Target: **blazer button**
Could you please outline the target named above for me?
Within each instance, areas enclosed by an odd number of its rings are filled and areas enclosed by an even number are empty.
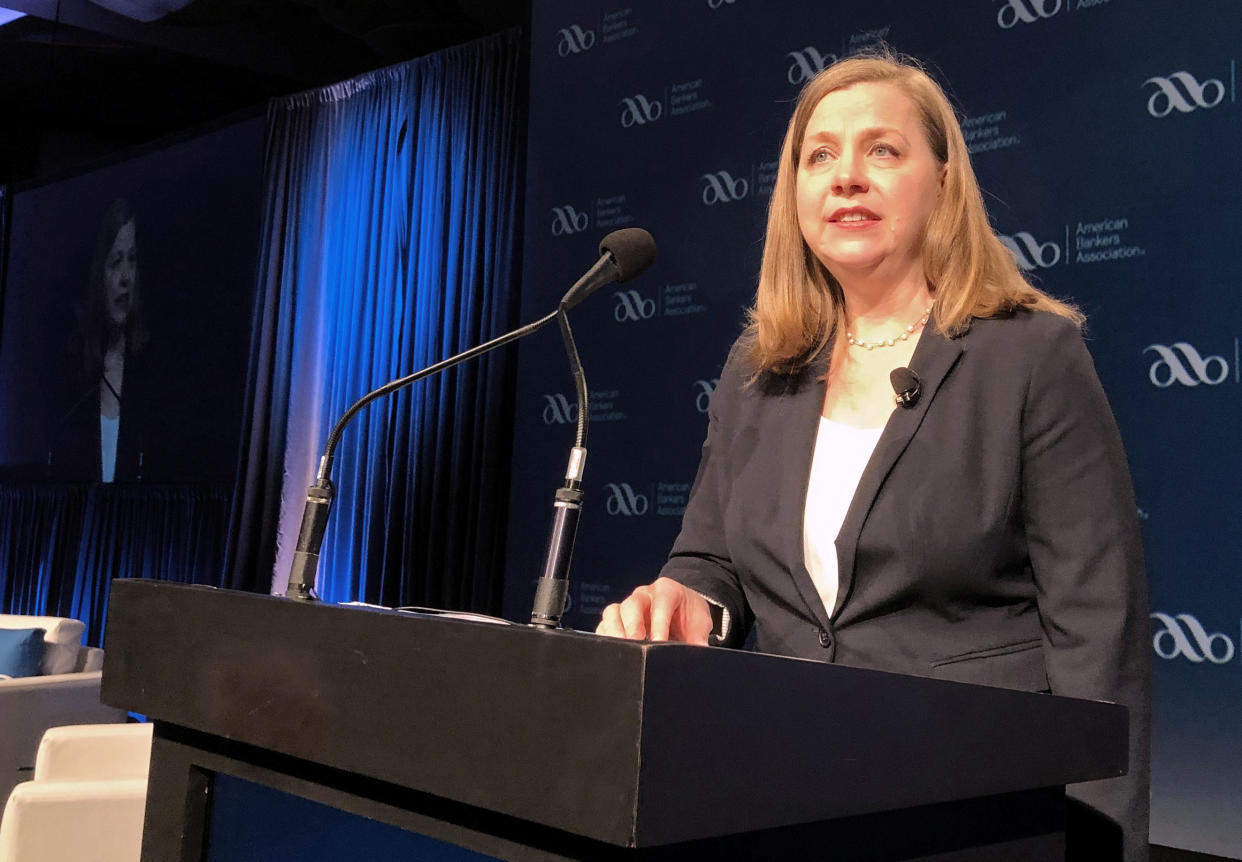
[[[822,648],[830,648],[833,642],[831,634],[827,631],[821,630],[819,633],[819,642]]]

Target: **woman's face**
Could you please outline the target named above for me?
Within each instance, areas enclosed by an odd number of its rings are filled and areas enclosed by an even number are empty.
[[[847,284],[853,277],[880,278],[895,284],[909,277],[922,277],[921,255],[926,226],[939,196],[944,170],[929,147],[916,106],[901,90],[887,83],[861,83],[827,94],[814,109],[803,138],[796,182],[797,214],[802,235],[809,248],[838,280]]]
[[[136,258],[135,225],[132,219],[120,228],[105,259],[104,271],[105,293],[105,310],[108,320],[116,326],[124,326],[131,310],[136,272]]]

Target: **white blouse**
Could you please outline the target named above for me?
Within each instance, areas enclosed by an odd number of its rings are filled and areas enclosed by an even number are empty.
[[[803,546],[805,563],[826,610],[831,617],[836,605],[839,585],[838,559],[835,542],[863,472],[883,431],[883,427],[859,428],[843,424],[821,417],[811,467],[803,525]]]

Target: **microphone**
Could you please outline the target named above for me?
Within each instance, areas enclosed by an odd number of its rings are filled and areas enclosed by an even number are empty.
[[[921,393],[921,381],[917,374],[907,367],[897,367],[890,372],[890,381],[895,393],[895,402],[905,408],[912,408],[917,402]]]
[[[564,484],[555,494],[553,520],[543,571],[538,579],[530,621],[531,625],[549,629],[558,628],[568,595],[568,575],[583,498],[580,486],[585,466],[587,426],[589,418],[588,392],[582,367],[565,311],[604,284],[628,281],[644,271],[653,262],[656,251],[655,242],[648,232],[639,228],[627,228],[610,233],[600,244],[600,259],[566,294],[558,310],[558,319],[575,383],[578,408],[577,438],[571,451]]]
[[[646,270],[654,260],[656,249],[655,241],[649,232],[641,228],[625,228],[613,232],[604,237],[599,246],[600,259],[565,293],[560,306],[566,310],[571,309],[596,290],[606,284],[627,282]]]
[[[357,413],[374,401],[423,379],[533,333],[555,319],[560,319],[563,336],[572,348],[565,311],[606,283],[631,279],[650,266],[655,254],[655,243],[648,231],[638,228],[626,228],[605,236],[600,245],[600,260],[565,293],[556,311],[503,335],[403,377],[390,381],[361,397],[343,413],[329,433],[314,482],[309,489],[285,595],[289,598],[311,601],[317,600],[314,590],[318,561],[330,507],[335,491],[330,475],[336,447],[346,426]],[[586,392],[575,350],[571,350],[571,363],[576,365],[575,376],[579,383],[579,441],[585,443]],[[581,458],[576,472],[581,476]],[[572,534],[568,540],[572,550]]]

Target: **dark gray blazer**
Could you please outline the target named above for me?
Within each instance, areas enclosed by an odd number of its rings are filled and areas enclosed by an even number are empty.
[[[904,673],[1119,702],[1131,709],[1131,770],[1128,777],[1076,786],[1071,794],[1086,803],[1083,816],[1101,821],[1114,848],[1124,831],[1127,860],[1146,859],[1149,753],[1148,743],[1149,617],[1136,506],[1118,430],[1079,331],[1069,320],[1047,313],[1022,310],[1004,318],[976,319],[964,335],[946,339],[929,322],[909,363],[923,389],[913,408],[896,408],[882,434],[836,539],[840,584],[837,608],[829,619],[803,563],[802,523],[812,455],[825,391],[826,356],[796,376],[763,375],[751,385],[740,347],[735,345],[713,396],[702,459],[678,539],[662,573],[724,604],[734,621],[726,644],[741,645],[751,627],[759,651]],[[1093,846],[1088,859],[1122,858]]]

